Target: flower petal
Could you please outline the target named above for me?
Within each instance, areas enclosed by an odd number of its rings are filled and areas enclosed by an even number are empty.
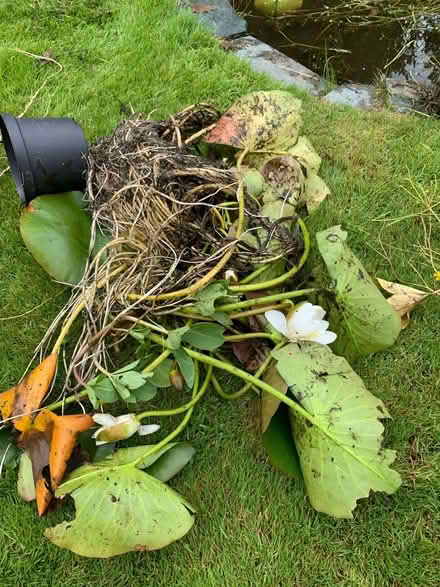
[[[324,331],[326,331],[327,330],[329,326],[329,322],[324,320],[316,320],[313,322],[314,328],[315,330]]]
[[[138,434],[142,436],[145,435],[151,434],[155,432],[160,429],[160,425],[154,424],[150,424],[152,425],[141,425],[138,430]]]
[[[326,312],[322,307],[318,305],[315,305],[311,308],[313,308],[312,317],[313,320],[320,320],[325,317]]]
[[[121,415],[115,418],[115,424],[125,423],[126,422],[137,421],[136,418],[135,414],[129,413],[131,414],[127,414]]]
[[[112,426],[116,423],[117,423],[117,418],[113,417],[111,414],[101,413],[97,413],[92,416],[93,421],[101,426],[107,427]]]
[[[313,339],[315,343],[316,342],[325,345],[329,344],[335,341],[337,337],[336,333],[329,331],[324,331],[326,332],[321,332],[317,337]]]
[[[290,315],[287,321],[288,337],[294,337],[297,335],[306,335],[314,332],[316,328],[312,317],[313,315],[313,307],[311,303],[307,302],[300,306]]]
[[[288,336],[288,331],[287,320],[285,316],[282,312],[274,310],[269,311],[265,312],[265,316],[268,321],[272,326],[272,327],[285,336]]]

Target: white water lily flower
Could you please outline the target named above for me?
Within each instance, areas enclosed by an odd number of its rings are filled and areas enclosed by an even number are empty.
[[[291,342],[306,341],[311,341],[326,345],[332,343],[337,337],[336,333],[327,330],[330,323],[322,319],[326,313],[322,307],[307,302],[301,305],[286,317],[282,312],[274,310],[268,311],[264,315],[273,328],[288,338]]]
[[[92,416],[94,421],[101,426],[93,435],[96,440],[96,444],[99,445],[126,439],[130,437],[136,432],[140,435],[144,435],[151,434],[159,430],[160,426],[155,424],[142,426],[135,416],[135,414],[127,414],[116,417],[105,413],[99,413]]]

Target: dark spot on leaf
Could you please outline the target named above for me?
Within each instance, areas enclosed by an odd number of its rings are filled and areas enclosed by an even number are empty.
[[[338,235],[334,234],[330,234],[327,236],[327,240],[330,242],[337,242],[339,239]]]
[[[310,421],[306,420],[306,426],[310,428],[311,427],[313,427],[313,425]]]
[[[384,411],[381,405],[379,405],[378,404],[377,409],[380,413],[384,413]]]
[[[365,278],[365,276],[363,272],[361,272],[363,271],[359,269],[358,273],[358,277],[360,280],[364,280]]]
[[[340,405],[336,404],[334,404],[329,410],[329,414],[334,411],[342,411],[342,407]]]

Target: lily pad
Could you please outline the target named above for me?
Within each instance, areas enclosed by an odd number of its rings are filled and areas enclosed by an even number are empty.
[[[296,143],[302,122],[300,113],[301,107],[301,101],[295,98],[289,92],[277,90],[273,91],[262,91],[251,93],[241,98],[219,119],[214,128],[205,138],[205,142],[228,145],[251,152],[261,150],[277,152],[286,150]]]
[[[331,329],[337,333],[338,337],[332,347],[335,352],[351,360],[388,348],[396,341],[401,329],[399,315],[388,303],[366,271],[362,264],[346,244],[347,233],[338,225],[316,234],[318,246],[329,273],[334,282],[335,299],[329,310],[329,321],[331,325]]]
[[[50,276],[59,281],[71,284],[77,284],[82,278],[89,254],[89,248],[91,236],[91,219],[80,206],[77,192],[57,195],[43,196],[36,198],[23,210],[20,220],[20,228],[22,237],[28,249],[36,260]],[[96,254],[109,239],[99,233],[91,257]]]
[[[56,497],[62,497],[70,493],[76,504],[76,518],[72,521],[64,522],[45,531],[45,536],[59,547],[66,548],[77,554],[88,557],[106,558],[132,551],[149,551],[162,548],[185,535],[194,524],[193,508],[184,498],[157,479],[139,470],[133,462],[131,466],[123,465],[115,466],[113,459],[91,465],[87,465],[75,470],[57,490]]]
[[[384,428],[380,420],[390,417],[383,403],[366,389],[361,378],[354,372],[346,360],[333,354],[327,346],[310,342],[299,345],[291,343],[282,349],[273,352],[279,373],[288,385],[291,392],[302,407],[310,415],[307,419],[291,408],[290,415],[293,425],[294,438],[309,499],[315,509],[338,518],[351,518],[358,499],[368,497],[370,490],[381,491],[392,494],[399,488],[401,481],[399,474],[388,466],[395,460],[395,452],[382,448],[383,432]]]

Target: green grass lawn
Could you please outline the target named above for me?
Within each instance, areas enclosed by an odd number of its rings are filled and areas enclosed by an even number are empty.
[[[398,452],[396,467],[404,478],[402,487],[393,497],[376,494],[358,505],[353,521],[330,519],[311,510],[300,484],[285,479],[270,467],[260,446],[254,404],[248,397],[231,404],[210,396],[197,410],[183,436],[198,448],[195,459],[172,484],[199,509],[194,528],[180,541],[157,553],[135,553],[108,560],[85,559],[54,546],[43,537],[43,529],[61,520],[63,512],[55,512],[40,520],[33,505],[24,504],[16,493],[14,474],[0,478],[0,586],[189,586],[193,587],[262,585],[287,587],[334,586],[438,586],[440,545],[440,299],[431,298],[413,313],[411,324],[391,350],[361,361],[355,366],[371,391],[385,402],[394,418],[386,427],[386,445]],[[266,78],[252,73],[247,66],[219,49],[214,39],[194,25],[191,16],[176,13],[174,0],[3,0],[0,4],[0,111],[20,114],[43,82],[57,70],[53,65],[37,65],[34,59],[13,50],[20,49],[39,55],[50,48],[64,70],[50,79],[31,105],[27,115],[72,116],[85,128],[89,140],[110,131],[131,108],[162,118],[194,102],[207,101],[225,109],[238,97],[249,92],[279,87]],[[332,189],[332,196],[307,223],[312,232],[341,222],[350,233],[350,243],[370,272],[390,280],[435,288],[434,269],[440,270],[440,129],[438,121],[381,113],[367,113],[329,107],[291,89],[304,100],[304,129],[323,158],[322,175]],[[8,174],[0,179],[0,390],[6,390],[22,376],[38,342],[67,297],[61,286],[50,282],[23,246],[18,227],[20,205]],[[431,238],[424,242],[431,225]],[[427,249],[433,254],[433,268]]]

